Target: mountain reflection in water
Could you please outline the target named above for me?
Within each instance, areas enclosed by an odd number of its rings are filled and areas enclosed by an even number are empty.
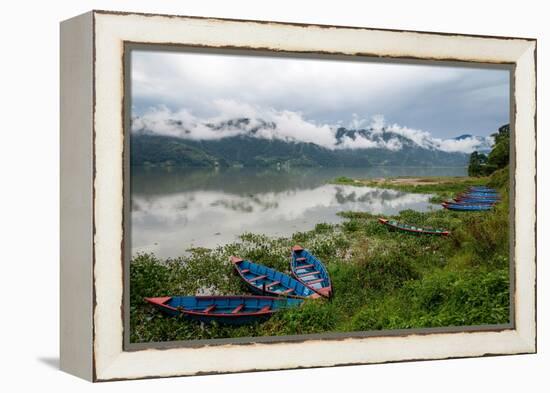
[[[424,211],[440,207],[428,202],[430,195],[406,193],[394,190],[327,184],[330,180],[340,176],[363,178],[401,176],[417,176],[464,175],[464,168],[330,168],[283,171],[246,169],[221,171],[188,169],[151,169],[132,167],[131,172],[131,246],[133,255],[139,252],[153,252],[161,258],[174,257],[184,254],[189,247],[214,247],[235,241],[244,231],[272,236],[287,236],[295,232],[313,229],[320,222],[337,223],[342,220],[336,213],[343,211],[365,211],[380,215],[395,214],[404,209]]]

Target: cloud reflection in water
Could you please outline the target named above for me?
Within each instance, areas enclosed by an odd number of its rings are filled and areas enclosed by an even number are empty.
[[[337,223],[342,220],[336,213],[343,211],[364,211],[376,214],[394,214],[406,209],[413,209],[423,211],[439,207],[428,202],[430,195],[405,193],[393,190],[326,184],[310,188],[285,190],[251,194],[239,194],[215,190],[191,190],[166,194],[143,195],[133,193],[131,218],[132,224],[132,252],[153,252],[161,257],[171,257],[181,255],[191,246],[215,247],[236,240],[239,235],[245,232],[261,233],[273,236],[285,236],[297,231],[311,230],[319,222]]]

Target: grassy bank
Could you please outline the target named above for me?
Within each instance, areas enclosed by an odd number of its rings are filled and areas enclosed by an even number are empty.
[[[426,177],[414,178],[410,177],[390,178],[362,179],[353,179],[346,177],[339,177],[332,182],[335,184],[339,184],[357,186],[361,187],[364,186],[398,190],[406,192],[433,194],[431,201],[436,203],[449,198],[462,191],[468,187],[478,185],[485,185],[492,180],[488,177]]]
[[[130,267],[131,342],[144,342],[235,337],[287,335],[317,333],[507,323],[509,318],[508,201],[508,173],[504,170],[495,173],[489,178],[427,178],[422,181],[397,182],[393,179],[363,180],[339,178],[336,183],[397,189],[410,192],[435,193],[438,198],[447,198],[473,184],[487,184],[498,188],[505,197],[494,211],[474,213],[454,212],[443,210],[422,213],[410,210],[403,211],[393,218],[408,223],[449,229],[453,234],[447,238],[419,236],[391,231],[377,222],[377,217],[364,212],[346,212],[342,214],[344,221],[340,225],[318,224],[313,231],[295,233],[290,238],[273,238],[252,234],[243,234],[238,242],[214,249],[192,249],[189,256],[162,261],[149,254],[136,256]],[[301,244],[325,263],[332,279],[335,295],[331,301],[319,300],[306,301],[301,308],[280,312],[265,323],[238,327],[197,324],[181,318],[167,318],[143,301],[143,297],[154,296],[209,294],[248,294],[247,289],[233,272],[228,256],[235,255],[265,264],[287,273],[290,247],[296,243]]]

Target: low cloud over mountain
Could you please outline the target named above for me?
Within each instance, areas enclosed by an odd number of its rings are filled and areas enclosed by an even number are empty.
[[[359,129],[349,123],[354,113],[368,120],[365,126],[371,123],[370,116],[383,113],[388,121],[430,132],[432,137],[446,140],[465,133],[482,136],[489,136],[498,126],[509,122],[510,96],[510,74],[508,70],[468,67],[376,62],[360,60],[324,58],[320,59],[289,56],[262,56],[224,53],[137,50],[131,52],[132,115],[143,115],[152,107],[163,105],[175,112],[184,107],[200,120],[207,120],[232,111],[233,117],[226,116],[224,120],[242,117],[272,121],[276,118],[279,132],[287,131],[282,124],[306,121],[315,127],[332,126]],[[335,142],[333,136],[327,132],[327,140],[318,141],[328,147]]]
[[[144,134],[173,137],[191,141],[217,141],[222,139],[243,136],[260,139],[293,143],[311,143],[330,150],[383,149],[396,152],[408,148],[417,148],[450,153],[470,153],[475,150],[488,150],[493,142],[492,137],[481,137],[464,134],[456,138],[444,139],[433,137],[429,132],[389,123],[380,115],[365,120],[354,114],[349,123],[325,124],[306,119],[300,112],[261,107],[230,100],[215,100],[210,104],[217,115],[206,118],[199,118],[189,110],[172,111],[164,106],[151,108],[139,116],[132,118],[132,131],[137,134]]]

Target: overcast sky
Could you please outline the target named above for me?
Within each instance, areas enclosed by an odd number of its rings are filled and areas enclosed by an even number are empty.
[[[233,117],[264,116],[268,120],[296,114],[300,119],[319,126],[362,126],[382,117],[386,123],[423,131],[436,138],[447,139],[463,134],[486,136],[496,131],[499,126],[509,122],[509,72],[504,70],[360,62],[279,57],[245,56],[176,52],[132,51],[132,102],[133,116],[141,116],[149,112],[180,113],[180,117],[194,119],[217,119]]]

